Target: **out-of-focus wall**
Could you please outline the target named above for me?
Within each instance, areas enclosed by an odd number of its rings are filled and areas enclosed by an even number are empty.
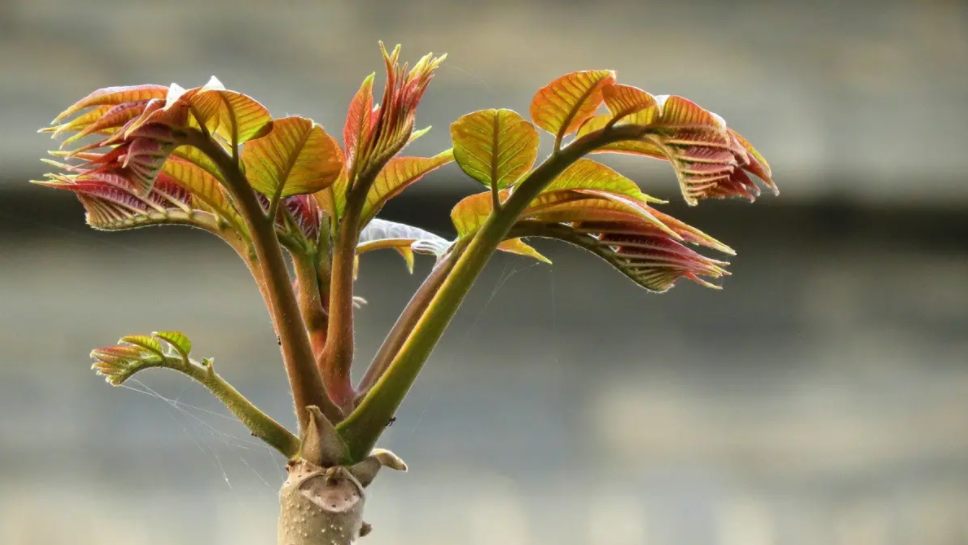
[[[0,425],[0,542],[4,545],[123,545],[272,543],[282,461],[249,436],[201,388],[163,372],[146,373],[127,388],[111,389],[89,371],[86,353],[125,334],[181,328],[232,383],[275,417],[291,423],[291,408],[271,326],[249,276],[231,251],[203,233],[172,228],[113,234],[88,231],[73,197],[23,183],[43,172],[39,159],[51,141],[33,132],[73,100],[100,86],[149,82],[200,85],[212,74],[265,102],[274,114],[310,115],[338,135],[347,101],[365,75],[382,69],[375,41],[402,42],[408,60],[431,50],[451,53],[420,108],[418,123],[436,128],[412,146],[413,154],[432,154],[447,146],[447,124],[472,109],[503,106],[525,112],[534,90],[565,71],[597,67],[617,68],[621,80],[658,93],[680,93],[723,115],[769,157],[784,194],[752,204],[711,202],[686,210],[667,165],[620,159],[611,162],[654,193],[674,200],[669,211],[738,249],[721,293],[684,283],[662,297],[646,294],[595,259],[558,245],[537,243],[555,262],[552,267],[509,256],[496,256],[459,314],[382,442],[411,463],[410,475],[380,475],[369,508],[373,544],[839,545],[968,544],[968,160],[968,33],[963,2],[910,2],[297,2],[0,0]],[[358,315],[360,358],[369,358],[428,268],[424,261],[410,277],[394,254],[363,258],[358,291],[370,301]],[[450,164],[387,206],[385,215],[448,234],[447,211],[460,196],[479,189]]]
[[[31,134],[76,98],[105,85],[176,81],[186,86],[200,85],[213,73],[231,88],[250,93],[266,103],[275,114],[296,113],[313,117],[328,127],[339,127],[347,102],[364,75],[381,68],[376,41],[405,44],[404,56],[414,60],[428,50],[448,52],[451,56],[421,109],[420,121],[438,128],[414,147],[429,152],[447,146],[447,124],[472,109],[502,106],[525,112],[534,90],[562,73],[593,67],[616,68],[622,81],[658,93],[682,94],[723,115],[766,152],[783,178],[786,198],[831,196],[877,200],[912,199],[946,204],[968,201],[968,184],[954,184],[968,170],[968,69],[968,7],[954,0],[840,2],[836,0],[760,2],[539,1],[525,2],[377,2],[170,0],[163,2],[100,0],[4,0],[0,8],[0,115],[5,124],[0,141],[0,165],[28,174],[37,169],[33,158],[47,148],[43,136]]]

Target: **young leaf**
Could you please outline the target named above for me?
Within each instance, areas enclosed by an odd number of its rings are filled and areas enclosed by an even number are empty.
[[[504,189],[514,184],[522,175],[530,170],[536,160],[539,142],[538,132],[531,123],[512,110],[502,109],[489,109],[467,114],[451,125],[451,134],[454,147],[454,158],[462,170],[468,175],[488,187],[494,185],[499,189]]]
[[[248,143],[242,150],[241,158],[247,177],[254,189],[270,197],[278,194],[284,197],[297,194],[313,193],[332,185],[342,168],[341,155],[337,152],[338,144],[320,126],[305,118],[299,117],[288,117],[275,120],[268,135]]]
[[[572,226],[560,224],[545,224],[524,222],[512,233],[561,240],[582,248],[600,257],[637,284],[650,292],[661,293],[668,290],[681,278],[686,278],[703,286],[715,289],[720,288],[699,277],[719,278],[730,274],[721,267],[727,263],[704,257],[649,225],[606,222],[577,223]]]
[[[560,77],[538,91],[531,103],[530,112],[534,124],[556,136],[556,149],[563,137],[575,131],[589,118],[593,116],[603,101],[602,88],[615,82],[615,72],[608,70],[596,70],[571,73]]]
[[[368,192],[362,215],[361,225],[365,226],[382,208],[389,200],[397,196],[408,187],[430,172],[448,163],[454,159],[454,151],[448,150],[433,157],[428,158],[416,157],[396,157],[390,160],[377,176]]]
[[[315,198],[311,195],[304,194],[283,198],[283,204],[292,224],[290,229],[286,229],[286,221],[281,215],[277,219],[277,227],[281,228],[289,235],[297,234],[305,243],[315,246],[320,233],[321,222],[320,211]]]
[[[33,183],[59,189],[69,190],[76,194],[87,212],[86,219],[90,226],[100,230],[124,230],[152,225],[179,224],[199,227],[224,237],[216,216],[206,207],[200,207],[191,193],[167,174],[160,174],[151,190],[144,195],[139,188],[132,185],[124,176],[105,171],[75,175],[47,175],[52,179]]]
[[[636,114],[635,124],[647,125],[653,123],[658,116],[660,111],[659,105],[653,96],[643,90],[631,86],[616,84],[603,87],[603,100],[611,115],[610,122],[615,123],[631,115]]]
[[[117,386],[123,384],[129,377],[139,370],[162,365],[165,360],[164,355],[157,352],[153,348],[147,348],[136,342],[131,342],[130,337],[126,337],[120,342],[129,343],[95,349],[91,353],[91,357],[96,360],[91,367],[99,376],[103,376],[110,385]]]
[[[93,92],[65,110],[55,118],[51,124],[55,124],[80,111],[93,106],[114,105],[131,102],[145,101],[152,99],[164,99],[168,92],[168,87],[157,85],[139,85],[135,86],[124,86],[103,88]]]
[[[187,100],[198,115],[198,121],[206,126],[209,131],[219,136],[229,145],[237,145],[265,135],[271,130],[273,122],[268,110],[256,100],[241,93],[218,88],[222,86],[213,76],[213,81],[197,92],[189,94]]]
[[[143,335],[130,335],[121,338],[119,342],[134,345],[144,349],[161,357],[164,357],[164,350],[159,342],[149,336]]]
[[[452,209],[451,218],[460,238],[473,236],[491,213],[493,209],[492,193],[489,191],[472,195],[463,199]],[[521,240],[511,239],[500,244],[498,248],[504,251],[530,257],[550,263],[548,259]],[[502,201],[507,198],[508,190],[502,190],[499,195]]]
[[[366,143],[370,134],[373,109],[372,86],[375,72],[366,78],[350,103],[343,131],[343,141],[345,149],[347,170],[355,168],[356,160],[360,146]]]
[[[152,337],[164,341],[170,345],[180,354],[183,359],[187,360],[192,350],[192,343],[183,333],[175,331],[152,332]]]
[[[190,192],[194,198],[192,203],[197,207],[202,204],[215,215],[225,220],[240,232],[246,232],[245,224],[241,216],[224,192],[223,188],[218,179],[196,164],[180,158],[170,157],[163,165],[163,172],[168,175],[170,179]]]
[[[579,137],[605,128],[613,124],[632,124],[652,127],[654,131],[647,134],[640,140],[616,142],[600,148],[594,152],[612,152],[633,154],[668,160],[674,166],[686,203],[696,205],[700,199],[740,197],[753,201],[761,192],[746,172],[754,174],[776,193],[779,193],[761,156],[743,137],[727,126],[721,117],[700,107],[693,102],[678,96],[655,96],[655,108],[650,106],[621,118],[617,117],[620,112],[595,116],[586,121],[579,130]],[[614,99],[611,107],[619,108],[619,101]]]
[[[628,197],[646,203],[660,203],[664,201],[649,196],[641,192],[636,183],[603,164],[587,159],[580,159],[567,168],[544,189],[543,193],[572,190],[594,190]]]
[[[531,246],[523,242],[522,238],[514,238],[502,242],[498,245],[498,249],[502,251],[532,258],[547,264],[552,264],[552,261]]]

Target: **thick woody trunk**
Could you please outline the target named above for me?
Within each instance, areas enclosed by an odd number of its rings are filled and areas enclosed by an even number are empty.
[[[339,461],[346,458],[346,449],[329,422],[316,407],[308,407],[308,426],[303,438],[300,454],[288,464],[288,477],[280,491],[280,511],[276,545],[348,545],[370,532],[370,526],[362,520],[366,496],[365,491],[383,466],[402,471],[408,470],[406,464],[391,452],[383,449],[375,449],[361,462],[348,466],[340,465]]]
[[[289,475],[280,492],[280,512],[277,545],[348,545],[365,533],[362,517],[365,500],[365,495],[361,484],[346,468],[336,467],[325,469],[305,461],[300,461],[290,465]]]

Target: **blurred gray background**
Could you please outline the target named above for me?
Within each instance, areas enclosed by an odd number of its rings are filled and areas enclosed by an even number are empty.
[[[450,54],[419,110],[418,125],[436,126],[409,151],[427,155],[448,147],[448,123],[470,110],[503,106],[526,112],[533,92],[556,76],[577,69],[614,68],[622,81],[658,93],[683,94],[725,117],[769,158],[784,195],[756,203],[710,202],[685,210],[666,164],[608,159],[654,194],[674,199],[667,209],[739,250],[722,293],[684,283],[663,297],[646,294],[596,260],[557,245],[537,243],[556,263],[551,267],[505,256],[495,258],[449,330],[382,443],[410,462],[411,474],[386,474],[374,485],[368,518],[376,527],[367,544],[845,545],[968,545],[968,22],[964,1],[760,2],[298,2],[0,0],[0,446],[0,544],[272,544],[282,460],[254,441],[199,387],[163,372],[143,374],[127,388],[111,389],[89,371],[87,353],[126,334],[180,328],[236,386],[274,416],[292,422],[286,382],[266,313],[244,267],[214,237],[175,228],[111,234],[90,231],[74,198],[25,183],[45,171],[38,160],[52,142],[35,132],[74,100],[99,87],[153,82],[198,86],[214,73],[229,87],[254,95],[276,115],[309,115],[338,135],[347,102],[367,73],[383,70],[376,40],[402,44],[409,61],[430,50]],[[368,359],[429,266],[422,262],[412,278],[393,254],[365,257],[357,290],[370,301],[358,318],[361,361]],[[392,202],[383,215],[449,234],[448,210],[475,187],[451,164]]]

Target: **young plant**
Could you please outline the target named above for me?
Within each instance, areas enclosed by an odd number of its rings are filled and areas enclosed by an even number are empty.
[[[53,151],[55,172],[37,184],[74,192],[85,207],[88,225],[100,230],[122,230],[154,225],[187,224],[210,232],[230,245],[250,269],[277,331],[299,428],[291,431],[262,412],[217,374],[210,358],[195,359],[189,339],[176,331],[122,337],[117,345],[92,351],[93,368],[115,386],[146,368],[165,368],[185,374],[210,390],[252,432],[287,458],[289,475],[280,492],[279,545],[348,544],[371,530],[362,517],[366,489],[381,468],[407,469],[396,455],[374,447],[485,264],[496,249],[548,261],[524,240],[531,236],[564,241],[592,253],[650,292],[664,292],[682,278],[717,289],[709,280],[727,275],[725,262],[700,255],[690,245],[734,254],[728,246],[655,208],[661,201],[644,194],[633,181],[586,156],[599,153],[625,153],[666,160],[674,167],[686,202],[737,197],[753,201],[759,192],[749,173],[776,192],[767,161],[720,117],[679,96],[656,96],[615,81],[615,72],[603,70],[575,72],[556,79],[534,95],[528,120],[511,110],[484,110],[463,116],[451,126],[453,148],[432,157],[403,157],[399,152],[428,129],[414,131],[416,108],[443,57],[424,56],[410,69],[399,64],[399,48],[383,52],[387,78],[381,103],[373,104],[371,74],[351,101],[340,144],[322,127],[303,117],[273,118],[261,104],[246,95],[225,89],[214,76],[205,86],[188,89],[150,85],[101,88],[69,107],[43,132],[73,133],[63,144],[88,142],[68,151]],[[358,385],[353,383],[355,282],[359,253],[388,248],[401,253],[411,271],[415,253],[433,255],[437,262],[394,325]],[[419,228],[376,218],[385,203],[432,171],[452,161],[485,189],[457,203],[451,214],[458,237],[450,241]],[[554,136],[554,151],[536,167],[540,128]]]

